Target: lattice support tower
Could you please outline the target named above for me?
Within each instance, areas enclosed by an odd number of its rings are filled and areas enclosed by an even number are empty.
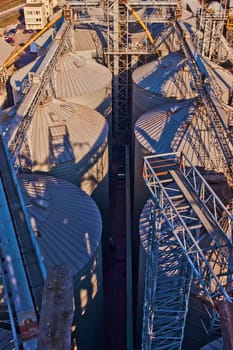
[[[149,241],[147,253],[147,267],[146,276],[144,312],[143,323],[142,346],[142,350],[171,349],[181,349],[184,332],[185,323],[188,310],[188,306],[192,277],[192,271],[187,261],[182,253],[182,249],[176,240],[171,229],[167,224],[163,217],[162,211],[152,199],[148,209],[149,229]]]
[[[204,299],[208,299],[213,305],[215,301],[221,299],[232,303],[232,285],[233,261],[232,229],[233,217],[201,175],[185,156],[178,153],[169,153],[145,157],[143,178],[153,198],[155,216],[151,219],[154,231],[154,237],[159,234],[159,230],[154,228],[161,228],[164,246],[161,251],[162,255],[158,261],[158,238],[155,245],[153,238],[149,240],[148,255],[148,261],[146,279],[143,339],[144,345],[143,349],[149,350],[156,349],[151,340],[151,334],[161,335],[163,331],[163,323],[155,323],[156,315],[159,320],[160,314],[154,307],[160,295],[160,287],[165,283],[164,279],[159,280],[158,262],[162,264],[163,259],[171,244],[177,245],[178,256],[185,258],[193,273],[193,278],[191,288],[192,292]],[[177,339],[173,337],[173,344],[169,344],[169,349],[181,349],[183,337],[179,337],[180,344],[175,343]],[[183,305],[184,295],[189,295],[188,284],[180,295],[180,304]],[[148,317],[148,310],[155,310],[152,323]],[[173,322],[173,332],[177,330],[177,325]],[[166,223],[169,230],[163,228],[162,223]],[[163,302],[165,307],[169,295]],[[167,323],[171,319],[167,312]],[[157,336],[157,343],[161,337]],[[147,331],[150,324],[150,332]],[[153,275],[153,281],[150,280]]]
[[[149,42],[145,45],[142,43],[137,46],[132,45],[130,34],[130,22],[137,22],[132,13],[133,6],[136,9],[140,8],[144,10],[139,20],[144,28],[144,23],[157,22],[168,22],[176,16],[180,16],[179,8],[180,10],[179,1],[170,1],[144,2],[138,1],[134,3],[130,1],[127,5],[125,1],[120,1],[108,2],[108,6],[106,6],[108,26],[109,30],[108,35],[108,48],[105,53],[106,63],[112,72],[113,76],[113,136],[128,136],[130,132],[130,122],[131,74],[133,69],[146,62],[148,55],[156,54],[153,45]],[[153,10],[150,13],[147,9]],[[163,41],[159,38],[160,44]]]
[[[209,9],[202,6],[202,8],[198,9],[197,18],[197,44],[198,50],[200,54],[207,57],[211,60],[218,63],[224,59],[222,50],[221,37],[223,35],[224,29],[227,19],[226,5],[222,6],[222,0],[219,4],[219,9]]]

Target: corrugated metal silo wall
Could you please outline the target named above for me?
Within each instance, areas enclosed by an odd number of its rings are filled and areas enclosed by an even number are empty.
[[[169,102],[176,102],[176,98],[170,97],[172,98],[164,97],[160,94],[156,94],[141,87],[137,84],[133,82],[133,91],[132,118],[132,122],[135,123],[136,121],[141,115],[150,110],[157,107],[161,107],[163,104],[167,104]]]
[[[96,110],[100,113],[107,118],[110,114],[111,116],[111,91],[110,87],[107,86],[95,91],[92,91],[91,93],[79,96],[69,97],[64,97],[63,100],[65,100],[69,102],[77,103]]]
[[[108,173],[97,187],[92,194],[92,197],[94,201],[95,201],[99,208],[101,213],[103,225],[102,234],[102,245],[103,249],[108,249],[109,245],[109,235],[110,237],[109,228],[109,218],[110,214],[109,209],[109,173]]]
[[[77,339],[78,349],[81,350],[97,350],[102,349],[103,345],[104,330],[103,327],[103,292],[102,269],[102,258],[101,245],[99,245],[94,257],[74,278],[74,293],[75,309],[74,322],[75,328],[72,333],[73,343],[75,338]]]
[[[40,234],[37,239],[46,267],[63,262],[72,266],[73,270],[74,310],[74,316],[72,332],[72,339],[75,340],[79,350],[102,349],[103,333],[103,291],[102,268],[101,229],[102,226],[99,211],[91,198],[77,187],[65,181],[49,176],[42,176],[35,174],[21,174],[18,178],[20,183],[25,202],[29,205],[29,212],[31,216],[31,221]],[[39,200],[43,200],[49,205],[46,209],[37,204],[35,194],[37,195]],[[89,240],[89,245],[87,245],[86,230],[90,229],[93,241]],[[77,221],[82,223],[85,226],[76,227]],[[91,247],[96,247],[94,252]],[[61,197],[65,202],[61,202]],[[77,250],[74,256],[75,249]],[[70,236],[66,237],[68,233]]]
[[[103,222],[102,241],[104,246],[107,245],[108,238],[109,234],[108,229],[109,220],[108,222],[109,214],[109,154],[108,141],[107,139],[100,145],[99,149],[88,153],[88,155],[78,163],[76,168],[76,172],[70,171],[66,168],[61,167],[57,167],[51,170],[48,174],[62,178],[77,185],[92,197],[98,206],[100,210]],[[93,160],[93,164],[91,163]]]

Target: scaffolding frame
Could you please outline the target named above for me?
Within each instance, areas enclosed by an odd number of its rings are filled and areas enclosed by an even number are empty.
[[[151,213],[149,223],[148,259],[145,282],[145,293],[143,331],[143,350],[167,349],[169,343],[169,349],[181,349],[183,338],[183,329],[188,309],[188,299],[191,288],[194,293],[210,301],[213,306],[215,300],[222,299],[232,303],[232,286],[233,266],[232,255],[233,251],[232,238],[232,229],[233,217],[199,172],[183,154],[177,152],[148,156],[144,158],[143,178],[152,196]],[[164,277],[159,279],[161,271],[165,276],[166,269],[162,267],[163,261],[169,261],[169,257],[165,255],[171,244],[177,245],[173,252],[178,260],[184,258],[192,271],[182,278],[187,278],[185,286],[177,295],[180,299],[172,304],[177,306],[173,312],[179,314],[181,304],[183,320],[179,325],[171,321],[169,314],[170,310],[165,307],[174,296],[168,287],[167,292],[160,293],[166,281]],[[164,347],[159,345],[160,337],[163,333],[165,319],[171,329],[168,333],[177,334],[171,338],[164,336]],[[186,190],[194,196],[189,201],[185,194],[185,189],[181,190],[185,183]],[[165,311],[162,318],[156,303],[161,303],[161,309]],[[160,236],[165,240],[159,251]],[[200,214],[201,210],[207,218],[207,223],[204,223],[204,219]],[[210,329],[214,326],[215,318],[213,317]],[[173,272],[173,263],[168,266]],[[183,272],[183,268],[179,268],[180,276]],[[206,231],[203,235],[203,226]]]
[[[127,142],[130,133],[131,123],[130,119],[131,111],[130,107],[131,95],[131,75],[133,70],[138,66],[147,62],[149,55],[151,60],[156,51],[154,46],[158,43],[153,44],[150,40],[140,43],[136,46],[131,44],[130,32],[129,27],[130,23],[139,21],[139,24],[143,27],[142,22],[146,28],[148,23],[164,22],[169,22],[179,16],[181,12],[180,0],[170,1],[163,0],[157,1],[148,1],[144,2],[140,1],[128,1],[129,7],[124,1],[116,0],[108,3],[105,10],[109,30],[108,33],[108,47],[105,51],[105,62],[113,74],[113,138],[119,137]],[[132,14],[137,13],[138,9],[144,10],[139,20]],[[159,38],[161,44],[161,38]]]
[[[200,54],[207,57],[211,60],[217,63],[221,62],[224,58],[223,56],[221,40],[227,20],[227,13],[226,8],[221,7],[222,1],[220,3],[219,10],[215,11],[211,9],[207,9],[202,6],[202,8],[198,9],[197,16],[197,49]]]
[[[171,229],[165,222],[161,208],[151,199],[150,202],[149,215],[150,219],[149,240],[147,255],[148,255],[146,271],[145,297],[143,323],[142,344],[142,350],[168,349],[175,350],[181,349],[182,342],[184,335],[185,322],[187,317],[189,297],[191,288],[192,276],[192,271],[187,261],[184,257],[182,250],[175,238]]]

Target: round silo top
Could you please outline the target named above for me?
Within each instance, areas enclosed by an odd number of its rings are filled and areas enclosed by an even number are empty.
[[[49,176],[44,176],[33,174],[20,174],[18,178],[25,204],[28,210],[33,230],[37,238],[39,245],[46,267],[59,264],[68,264],[72,265],[74,275],[78,273],[90,260],[96,253],[101,241],[102,224],[100,212],[94,201],[84,192],[78,187],[66,181]]]
[[[185,58],[181,50],[176,52],[173,52],[166,56],[159,59],[146,64],[136,69],[135,70],[132,75],[133,83],[140,88],[154,94],[158,94],[166,97],[185,98],[189,98],[194,95],[190,86],[190,71]]]
[[[177,145],[179,145],[183,138],[187,128],[187,126],[195,113],[195,109],[194,100],[192,100],[174,103],[167,103],[160,107],[149,111],[143,114],[137,121],[134,128],[135,136],[140,145],[150,152],[157,153],[161,153],[177,151]]]
[[[32,119],[27,135],[27,140],[30,151],[30,157],[33,170],[49,171],[54,167],[66,163],[74,164],[79,162],[85,158],[89,153],[95,152],[106,140],[108,133],[108,124],[104,117],[98,112],[87,107],[55,99],[52,99],[40,105]]]
[[[94,60],[82,58],[76,54],[72,53],[65,53],[59,57],[56,65],[55,72],[55,85],[56,97],[61,98],[67,98],[83,96],[94,92],[110,86],[112,78],[112,75],[108,69],[104,66],[95,62]]]

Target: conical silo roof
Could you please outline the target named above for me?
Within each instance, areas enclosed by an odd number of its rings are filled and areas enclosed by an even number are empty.
[[[45,176],[33,174],[20,174],[18,178],[25,204],[28,210],[32,226],[38,241],[41,253],[43,257],[46,267],[61,264],[71,265],[74,274],[77,274],[95,255],[101,241],[102,224],[100,212],[94,201],[83,191],[78,187],[66,181],[49,176]]]
[[[92,148],[98,148],[104,141],[108,132],[108,126],[106,121],[99,113],[84,106],[69,103],[56,99],[52,99],[40,105],[35,115],[32,120],[27,136],[30,141],[32,161],[34,168],[43,169],[44,166],[47,169],[60,164],[71,161],[78,162],[83,159]],[[57,142],[56,139],[57,137],[64,140],[61,150],[56,146]],[[51,147],[54,139],[54,144],[55,152],[52,152]]]
[[[40,105],[32,119],[27,135],[26,143],[20,152],[21,162],[22,167],[25,158],[26,167],[28,163],[32,171],[41,171],[50,172],[50,175],[58,176],[79,185],[85,175],[93,169],[92,175],[88,175],[89,180],[93,185],[86,183],[86,191],[90,194],[100,181],[108,173],[108,163],[101,157],[105,157],[105,151],[107,148],[108,124],[106,120],[101,114],[96,111],[83,106],[60,100],[51,98]],[[97,173],[95,166],[100,159],[102,159],[101,168],[101,174]]]
[[[66,100],[85,105],[91,108],[96,108],[106,97],[106,91],[111,87],[112,74],[106,67],[90,59],[85,59],[74,53],[65,53],[59,57],[56,67],[55,72],[54,86],[57,98],[67,99]]]
[[[133,83],[142,89],[153,94],[161,95],[165,97],[176,98],[180,98],[185,99],[194,96],[194,94],[190,86],[190,71],[185,58],[182,51],[177,51],[171,53],[168,55],[159,59],[146,64],[138,68],[134,71],[132,76],[133,80]]]
[[[145,113],[135,122],[135,137],[141,146],[150,152],[159,154],[160,153],[173,152],[177,151],[178,145],[180,145],[184,137],[186,131],[186,127],[191,120],[195,113],[194,100],[189,100],[175,103],[169,102],[158,108]]]

